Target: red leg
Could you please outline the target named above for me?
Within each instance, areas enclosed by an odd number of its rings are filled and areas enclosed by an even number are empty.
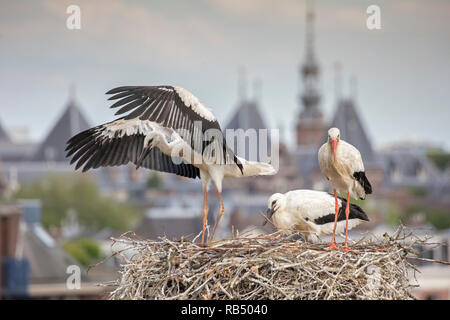
[[[335,242],[335,233],[337,222],[339,212],[339,208],[337,196],[336,189],[334,189],[335,203],[335,217],[334,226],[333,230],[332,241],[329,247],[327,248],[332,249],[337,249]]]
[[[346,210],[345,208],[346,220],[346,234],[344,250],[349,251],[353,251],[348,248],[348,222],[349,214],[350,196],[348,191],[347,201]]]
[[[209,241],[213,240],[215,232],[221,218],[225,211],[222,199],[221,192],[218,191],[219,206],[219,210],[218,214],[217,219],[213,228],[212,234],[210,236]]]
[[[204,245],[205,243],[205,233],[207,221],[208,211],[209,210],[208,206],[207,193],[207,189],[206,184],[203,189],[204,200],[203,213],[203,224],[202,233],[201,244]]]

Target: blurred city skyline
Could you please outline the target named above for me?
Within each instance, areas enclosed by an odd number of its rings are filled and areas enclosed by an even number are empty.
[[[33,141],[41,141],[64,110],[72,83],[76,88],[75,98],[93,126],[115,118],[104,93],[115,86],[139,84],[143,85],[176,84],[188,89],[210,107],[224,127],[238,104],[238,67],[246,66],[248,82],[247,96],[253,97],[253,81],[258,78],[262,83],[260,108],[269,126],[273,128],[282,125],[285,139],[292,144],[294,140],[294,128],[300,108],[297,99],[301,89],[298,70],[305,56],[305,1],[286,0],[282,1],[230,1],[221,0],[181,2],[173,1],[42,1],[28,2],[21,0],[12,2],[0,0],[0,124],[8,129],[28,127]],[[315,51],[321,70],[322,109],[329,120],[336,108],[334,63],[338,60],[342,66],[343,95],[350,95],[349,80],[353,75],[357,80],[356,101],[361,118],[374,145],[380,147],[388,143],[412,138],[420,141],[431,142],[450,150],[450,142],[446,137],[450,115],[450,71],[449,58],[450,3],[442,0],[426,1],[317,1],[315,5]],[[381,30],[368,30],[366,26],[367,8],[371,3],[381,7]],[[75,4],[81,8],[81,30],[70,30],[66,28],[67,6]]]

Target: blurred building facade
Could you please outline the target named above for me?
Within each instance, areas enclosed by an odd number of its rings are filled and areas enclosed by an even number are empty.
[[[0,298],[13,299],[17,298],[24,299],[53,299],[84,298],[99,298],[105,295],[104,288],[99,287],[88,277],[84,268],[80,267],[78,262],[73,259],[48,233],[41,224],[41,205],[39,200],[25,200],[16,205],[0,205]],[[79,268],[79,287],[72,287],[67,284],[70,276],[70,267]]]
[[[27,141],[15,141],[8,136],[6,130],[0,127],[0,156],[1,168],[0,172],[1,178],[10,188],[15,189],[21,184],[27,184],[37,179],[56,174],[73,174],[74,166],[70,164],[65,151],[67,141],[76,134],[92,127],[76,100],[75,96],[71,92],[67,103],[44,139],[38,143]],[[102,168],[90,171],[85,174],[92,175],[103,192],[112,194],[122,199],[127,198],[129,191],[138,191],[144,188],[148,174],[143,170],[136,170],[131,166],[116,168]]]

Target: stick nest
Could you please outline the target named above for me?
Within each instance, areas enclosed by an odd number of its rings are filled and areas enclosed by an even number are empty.
[[[252,299],[413,299],[408,273],[415,267],[407,260],[414,252],[412,248],[422,240],[416,239],[405,241],[405,237],[390,237],[386,233],[382,239],[372,240],[364,239],[351,246],[352,253],[341,250],[327,250],[328,243],[312,244],[294,240],[292,236],[286,236],[276,233],[271,235],[248,238],[237,238],[220,240],[205,248],[192,241],[173,241],[163,238],[156,240],[142,240],[129,235],[124,235],[117,239],[113,238],[113,248],[120,244],[121,249],[113,253],[122,257],[124,262],[121,267],[119,280],[109,284],[114,286],[110,294],[110,299]]]

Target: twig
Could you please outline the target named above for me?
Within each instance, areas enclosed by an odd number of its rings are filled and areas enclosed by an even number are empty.
[[[429,262],[442,264],[446,265],[450,265],[450,262],[438,260],[425,258],[409,256],[405,257],[408,259],[412,259],[417,260]]]

